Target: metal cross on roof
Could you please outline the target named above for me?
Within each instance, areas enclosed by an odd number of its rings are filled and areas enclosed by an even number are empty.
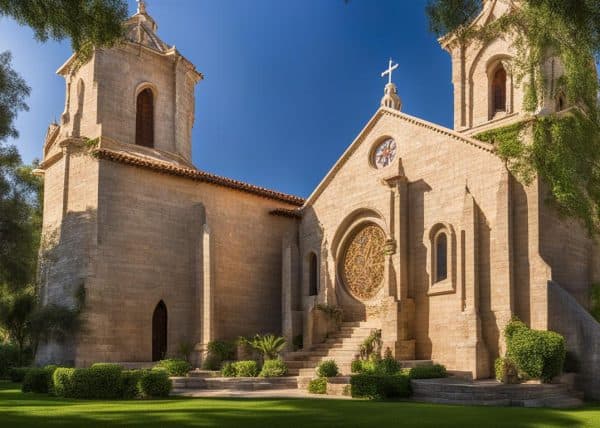
[[[381,77],[385,77],[387,74],[388,78],[388,84],[391,84],[392,82],[392,72],[397,69],[399,65],[397,64],[393,64],[393,62],[391,58],[389,60],[388,68],[383,73],[382,71]]]

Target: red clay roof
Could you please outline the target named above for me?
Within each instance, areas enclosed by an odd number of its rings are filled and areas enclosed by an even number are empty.
[[[297,209],[276,208],[270,211],[270,214],[279,216],[295,218],[301,218],[301,214],[299,210]]]
[[[99,148],[94,151],[95,156],[99,158],[135,166],[171,175],[188,178],[195,180],[246,192],[259,196],[284,202],[298,206],[302,206],[304,202],[303,198],[271,190],[261,187],[198,170],[189,168],[181,167],[157,161],[153,161],[107,149]]]

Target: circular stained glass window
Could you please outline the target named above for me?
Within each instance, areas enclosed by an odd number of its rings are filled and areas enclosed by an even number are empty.
[[[389,166],[392,163],[396,156],[397,148],[396,142],[392,138],[388,138],[379,144],[375,149],[373,153],[373,157],[372,162],[375,167],[379,169]]]
[[[385,235],[382,229],[375,225],[368,225],[355,234],[346,248],[343,259],[343,277],[346,285],[352,295],[361,300],[368,300],[374,297],[383,285],[385,254],[384,255]]]

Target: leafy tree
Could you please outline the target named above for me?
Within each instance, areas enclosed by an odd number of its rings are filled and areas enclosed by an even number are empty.
[[[482,0],[430,0],[426,6],[426,13],[429,19],[430,31],[439,36],[452,32],[471,21],[481,9],[482,4]]]
[[[40,179],[32,174],[32,167],[23,166],[17,150],[14,146],[4,147],[0,145],[0,284],[5,284],[14,289],[30,284],[34,280],[41,225],[41,191],[42,185]]]

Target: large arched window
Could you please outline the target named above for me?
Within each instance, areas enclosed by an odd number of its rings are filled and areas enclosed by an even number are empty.
[[[136,130],[135,141],[136,145],[146,146],[151,148],[154,147],[154,96],[152,90],[149,88],[145,88],[137,95],[136,122]]]
[[[311,253],[309,256],[309,295],[312,296],[318,295],[318,290],[319,286],[318,281],[318,262],[317,257],[315,253]]]
[[[501,111],[506,111],[506,107],[507,81],[507,75],[504,67],[501,62],[495,70],[492,77],[492,86],[491,90],[492,98],[492,105],[493,113]]]
[[[435,282],[439,282],[445,280],[448,275],[448,241],[446,233],[442,232],[436,236],[435,243],[435,256],[434,260],[435,272]]]

